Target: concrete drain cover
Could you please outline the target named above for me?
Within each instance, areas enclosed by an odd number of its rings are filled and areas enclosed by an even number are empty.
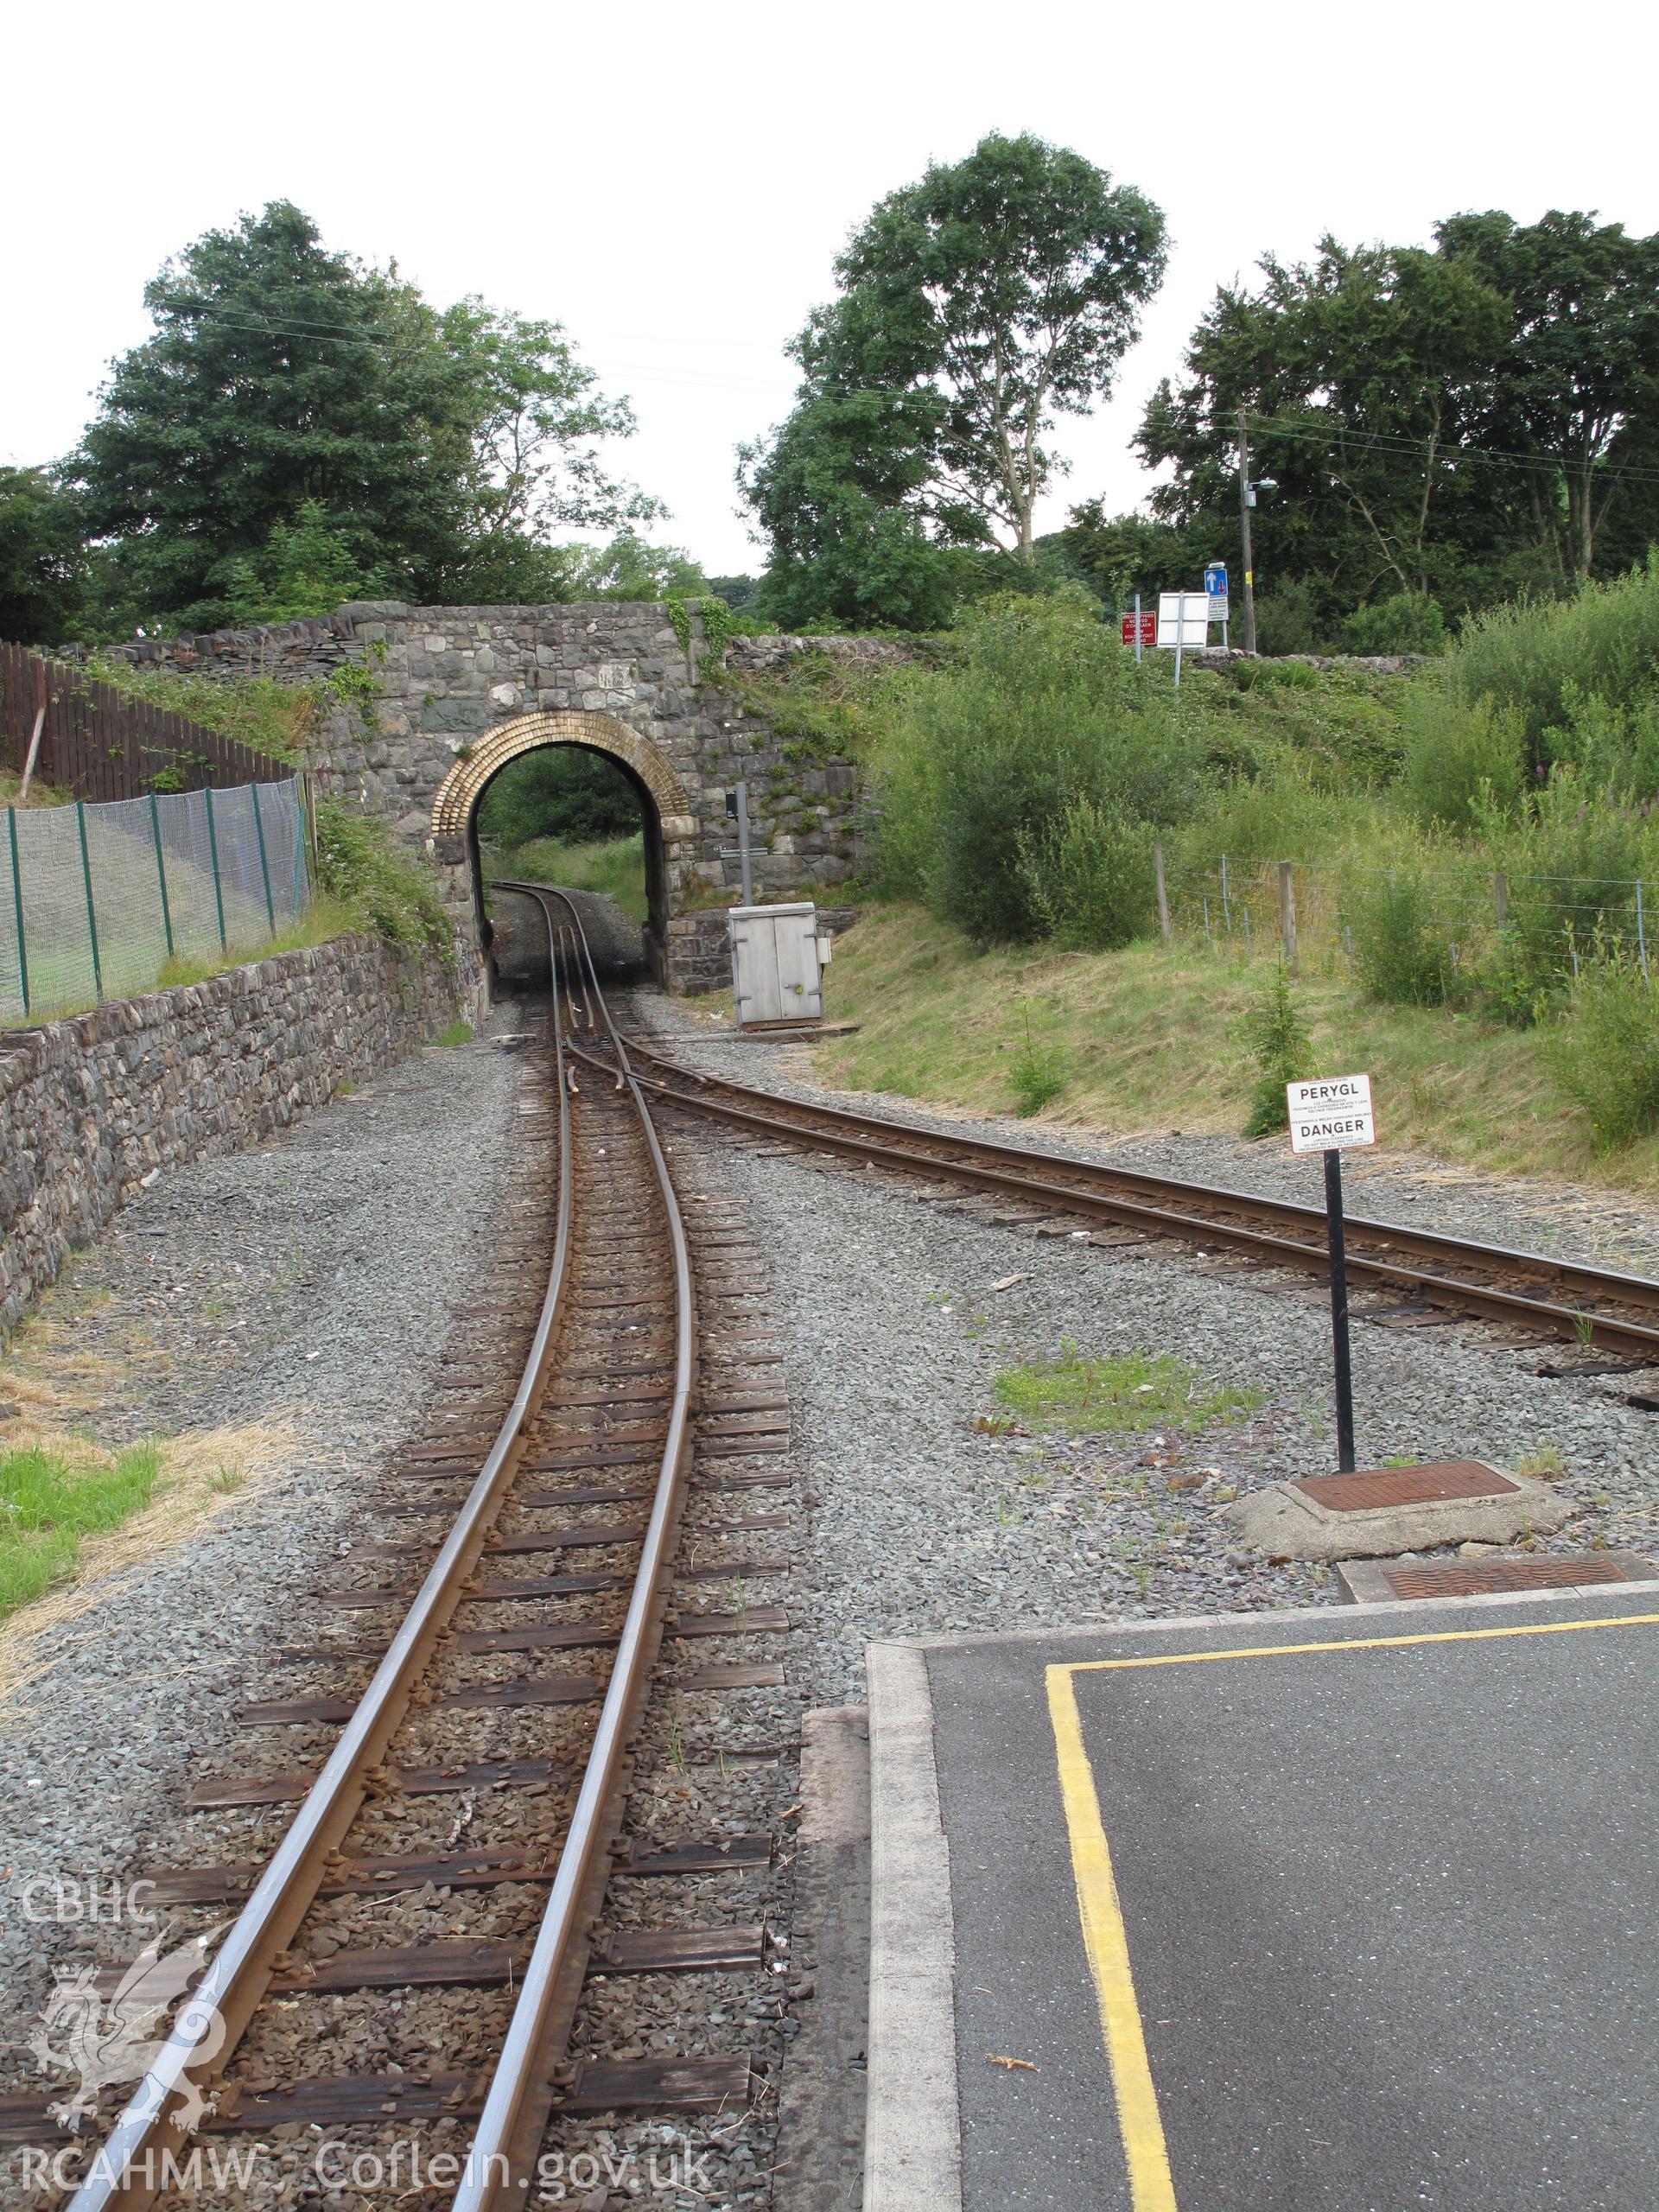
[[[1535,1478],[1507,1474],[1471,1459],[1294,1479],[1242,1497],[1226,1510],[1242,1536],[1275,1560],[1379,1560],[1469,1541],[1503,1544],[1524,1535],[1554,1533],[1575,1510],[1572,1499]]]
[[[1522,1553],[1440,1561],[1406,1562],[1356,1560],[1340,1565],[1336,1571],[1345,1597],[1357,1603],[1467,1596],[1645,1581],[1659,1578],[1659,1565],[1634,1554],[1609,1552],[1586,1555],[1541,1555]]]

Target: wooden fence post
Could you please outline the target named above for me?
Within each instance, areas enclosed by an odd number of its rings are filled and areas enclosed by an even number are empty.
[[[1161,941],[1166,948],[1172,944],[1173,933],[1167,899],[1163,849],[1160,842],[1153,848],[1157,904]]]
[[[1294,973],[1296,967],[1296,920],[1293,862],[1282,861],[1278,864],[1280,917],[1282,953],[1287,970]]]
[[[1491,877],[1497,922],[1500,929],[1507,926],[1509,910],[1509,880],[1506,873],[1497,872]]]

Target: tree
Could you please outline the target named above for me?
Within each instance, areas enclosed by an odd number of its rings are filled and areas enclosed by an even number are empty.
[[[835,264],[839,297],[814,313],[790,348],[804,371],[794,413],[771,440],[745,452],[741,480],[771,545],[772,575],[829,562],[843,600],[855,574],[873,555],[907,623],[938,602],[940,570],[929,553],[950,546],[999,550],[1028,569],[1034,564],[1034,505],[1061,466],[1048,441],[1060,415],[1088,413],[1109,388],[1113,368],[1137,333],[1136,310],[1155,289],[1165,262],[1163,216],[1150,202],[1077,154],[1033,138],[989,136],[962,162],[931,166],[924,177],[880,202]]]
[[[1508,308],[1508,340],[1483,432],[1493,449],[1533,465],[1526,473],[1530,520],[1539,537],[1564,555],[1564,565],[1580,581],[1592,574],[1601,531],[1614,509],[1640,507],[1648,537],[1659,524],[1659,238],[1631,238],[1619,223],[1598,226],[1591,214],[1552,210],[1534,226],[1518,226],[1502,211],[1456,216],[1436,228],[1440,251],[1452,264],[1470,269],[1503,296]]]
[[[193,243],[145,289],[153,335],[115,363],[71,472],[84,489],[90,525],[101,540],[106,596],[150,620],[207,623],[229,616],[251,574],[274,573],[287,556],[279,531],[326,535],[334,565],[416,598],[469,597],[485,578],[544,573],[548,533],[560,524],[613,524],[649,505],[603,472],[594,442],[632,428],[625,403],[602,400],[558,325],[493,312],[474,298],[440,314],[391,267],[381,271],[323,248],[315,225],[293,204],[280,201]]]
[[[1248,408],[1254,474],[1274,478],[1282,495],[1260,521],[1270,575],[1323,575],[1349,606],[1379,594],[1453,593],[1470,555],[1490,545],[1493,519],[1484,482],[1458,465],[1484,419],[1491,379],[1504,342],[1504,302],[1478,275],[1419,248],[1347,248],[1326,236],[1312,265],[1263,257],[1262,289],[1223,287],[1190,344],[1183,383],[1160,385],[1135,441],[1148,466],[1173,461],[1176,474],[1152,496],[1156,515],[1227,541],[1236,525],[1236,410]]]
[[[627,601],[660,601],[671,594],[701,596],[712,589],[697,561],[682,547],[651,545],[632,529],[624,528],[602,547],[572,545],[563,549],[570,565],[567,572],[570,597],[585,600],[604,598]]]
[[[492,310],[471,296],[442,317],[442,342],[454,356],[466,391],[470,446],[463,487],[466,518],[462,565],[488,566],[497,550],[517,540],[537,546],[551,545],[555,531],[572,527],[617,528],[665,514],[662,504],[610,475],[603,463],[600,442],[631,436],[637,427],[630,404],[600,395],[595,373],[580,362],[559,324]],[[627,543],[642,544],[635,533],[624,528]]]
[[[226,564],[225,581],[232,620],[238,626],[283,622],[328,613],[347,601],[387,596],[391,582],[378,571],[363,572],[346,531],[330,527],[320,501],[302,501],[293,524],[277,522],[260,554]]]
[[[1083,502],[1071,510],[1065,529],[1056,535],[1067,571],[1095,592],[1111,613],[1130,612],[1137,592],[1148,604],[1161,591],[1193,588],[1192,580],[1217,551],[1204,522],[1191,528],[1137,514],[1108,517],[1102,499]]]
[[[44,468],[0,467],[0,638],[27,644],[52,645],[64,641],[76,632],[88,573],[83,522],[78,502]]]
[[[535,749],[510,762],[489,784],[479,807],[478,825],[480,836],[512,849],[543,836],[574,843],[613,840],[638,834],[641,825],[641,804],[638,792],[613,760],[575,746],[555,745]]]
[[[1659,534],[1659,242],[1559,211],[1527,227],[1496,212],[1458,216],[1437,226],[1433,250],[1378,245],[1351,250],[1327,237],[1308,265],[1263,258],[1259,285],[1222,288],[1188,345],[1185,375],[1158,388],[1136,441],[1148,465],[1173,462],[1173,475],[1151,495],[1154,516],[1224,545],[1236,527],[1236,409],[1249,409],[1253,474],[1276,479],[1281,492],[1255,515],[1258,565],[1273,592],[1289,585],[1299,629],[1313,633],[1432,636],[1437,626],[1402,604],[1408,595],[1459,613],[1522,590],[1561,590],[1588,575],[1627,569]]]

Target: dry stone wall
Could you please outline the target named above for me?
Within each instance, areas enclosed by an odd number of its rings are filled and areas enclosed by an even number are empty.
[[[362,1080],[400,1059],[456,1017],[457,978],[436,959],[401,954],[373,937],[356,935],[232,969],[200,983],[105,1004],[89,1014],[0,1036],[0,1332],[12,1329],[32,1298],[55,1278],[69,1252],[90,1243],[129,1196],[170,1165],[243,1148],[328,1101],[343,1080]]]

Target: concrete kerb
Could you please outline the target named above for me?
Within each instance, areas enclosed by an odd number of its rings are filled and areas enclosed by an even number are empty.
[[[791,1963],[798,2033],[788,2047],[783,2074],[773,2185],[777,2202],[794,2212],[861,2212],[868,2037],[869,1930],[869,1731],[868,1709],[861,1706],[808,1712],[802,1717],[801,1809],[793,1866]]]
[[[1329,1563],[1347,1559],[1381,1559],[1471,1541],[1503,1544],[1528,1532],[1554,1534],[1580,1510],[1577,1500],[1533,1478],[1491,1470],[1493,1495],[1432,1500],[1366,1510],[1332,1511],[1290,1480],[1245,1496],[1226,1508],[1228,1516],[1243,1540],[1274,1559],[1294,1559]]]
[[[875,1643],[866,1653],[870,1693],[871,1885],[868,2072],[863,2212],[962,2212],[961,2151],[955,2023],[955,1964],[949,1853],[942,1820],[934,1755],[933,1713],[922,1645]]]
[[[1328,1624],[1345,1636],[1356,1621],[1371,1615],[1428,1617],[1438,1611],[1477,1608],[1496,1610],[1527,1605],[1583,1600],[1587,1604],[1651,1592],[1659,1599],[1659,1578],[1650,1581],[1447,1596],[1425,1599],[1395,1599],[1128,1619],[1104,1619],[1087,1624],[1009,1630],[978,1630],[917,1640],[906,1644],[871,1645],[870,1652],[893,1650],[914,1653],[925,1663],[926,1654],[991,1646],[1011,1648],[1041,1644],[1088,1648],[1107,1636],[1154,1637],[1173,1632],[1231,1630],[1246,1637],[1254,1628],[1296,1621]],[[876,1770],[872,1766],[872,1827],[880,1818]],[[875,1683],[872,1675],[872,1745],[876,1738]]]

